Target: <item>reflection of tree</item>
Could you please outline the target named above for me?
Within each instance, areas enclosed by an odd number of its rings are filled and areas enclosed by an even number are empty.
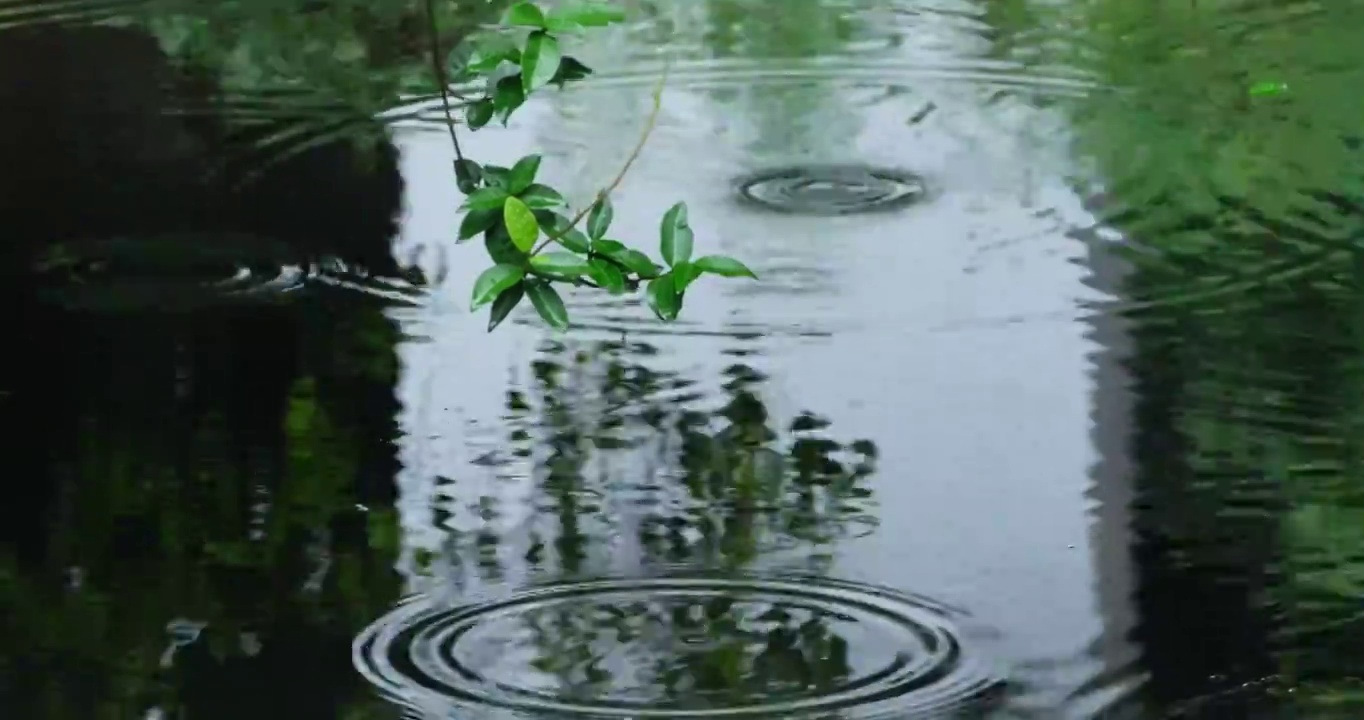
[[[1162,706],[1216,693],[1219,703],[1248,711],[1264,688],[1336,682],[1364,668],[1364,615],[1358,611],[1358,560],[1343,551],[1357,522],[1364,522],[1364,496],[1359,493],[1357,397],[1359,385],[1358,265],[1330,238],[1358,221],[1341,213],[1319,230],[1279,223],[1238,201],[1226,198],[1211,216],[1174,204],[1142,210],[1142,250],[1128,253],[1134,269],[1121,294],[1144,309],[1134,311],[1132,372],[1137,399],[1132,450],[1136,463],[1140,638],[1151,674],[1150,693]],[[1225,269],[1258,268],[1276,262],[1295,272],[1209,293]],[[1311,247],[1326,251],[1327,262],[1305,263],[1301,256]],[[1297,702],[1308,702],[1314,694],[1299,692]]]
[[[562,571],[581,572],[594,541],[580,525],[590,516],[612,533],[633,522],[644,563],[696,562],[739,568],[755,560],[762,551],[783,547],[823,547],[845,535],[862,532],[871,522],[870,493],[863,481],[873,470],[876,451],[871,441],[859,440],[846,446],[827,437],[828,421],[804,412],[788,424],[784,448],[757,390],[766,377],[750,367],[735,364],[724,372],[726,403],[710,413],[692,408],[703,397],[688,380],[621,359],[623,353],[655,354],[651,346],[603,343],[593,353],[606,367],[593,371],[580,361],[564,366],[545,358],[534,363],[535,393],[512,395],[510,406],[519,415],[539,413],[538,432],[545,434],[541,489],[559,524],[555,556]],[[534,430],[511,439],[513,444],[525,443]]]
[[[325,0],[233,0],[188,4],[174,0],[112,0],[96,3],[72,3],[61,0],[29,0],[21,11],[8,10],[4,25],[63,23],[114,23],[148,29],[174,58],[201,72],[211,68],[231,93],[247,92],[256,104],[241,107],[259,119],[271,116],[271,101],[295,101],[316,113],[313,119],[325,125],[350,115],[366,118],[392,107],[402,93],[434,98],[436,91],[429,55],[428,21],[425,0]],[[433,4],[444,35],[442,46],[451,49],[474,25],[493,19],[511,0],[443,0]],[[275,94],[267,98],[258,94],[267,90]]]
[[[661,704],[673,708],[729,708],[790,696],[834,691],[852,675],[847,641],[827,626],[827,618],[803,608],[746,602],[734,597],[716,597],[708,600],[661,598],[578,607],[572,612],[544,611],[529,613],[523,620],[531,628],[540,651],[533,662],[534,668],[558,679],[565,696],[584,700],[620,692],[623,679]]]
[[[829,3],[816,0],[793,2],[786,0],[706,0],[695,21],[680,21],[666,25],[669,36],[655,39],[679,47],[693,46],[701,48],[701,57],[712,61],[747,60],[776,72],[787,70],[794,64],[847,53],[849,44],[870,34],[870,24],[849,14],[845,3]],[[843,146],[857,135],[859,120],[836,90],[833,80],[813,79],[801,83],[777,82],[749,83],[739,87],[726,86],[710,93],[719,103],[744,105],[741,111],[727,111],[727,118],[750,118],[754,150],[762,159],[788,160],[792,152],[836,153],[830,142]],[[842,157],[820,157],[824,161],[846,160]]]
[[[1236,717],[1248,714],[1259,689],[1297,687],[1285,716],[1318,711],[1310,704],[1329,695],[1340,702],[1342,680],[1364,673],[1364,617],[1359,612],[1359,557],[1344,549],[1364,517],[1364,499],[1359,494],[1357,402],[1361,359],[1359,231],[1364,218],[1358,163],[1358,98],[1342,95],[1359,83],[1351,58],[1360,52],[1348,29],[1360,21],[1359,8],[1345,5],[1304,7],[1301,15],[1272,4],[1100,2],[1056,10],[1067,14],[1077,42],[1049,44],[1050,60],[1079,67],[1120,92],[1094,93],[1073,107],[1078,149],[1093,160],[1104,190],[1103,219],[1126,235],[1130,280],[1113,291],[1135,309],[1131,368],[1137,396],[1135,438],[1140,628],[1152,694],[1162,706],[1214,692]],[[1257,97],[1250,89],[1263,82],[1287,82],[1287,92]]]
[[[390,567],[393,548],[383,544],[392,522],[393,328],[377,307],[337,302],[323,311],[334,320],[324,331],[307,322],[314,308],[234,307],[177,316],[80,317],[38,307],[27,308],[21,323],[55,342],[11,347],[3,367],[4,453],[16,480],[2,510],[5,544],[0,552],[0,629],[13,651],[6,659],[3,707],[16,718],[140,718],[152,707],[193,717],[234,717],[251,712],[335,716],[344,702],[363,693],[347,660],[352,632],[386,609],[398,591]]]
[[[704,397],[688,380],[624,359],[627,354],[649,356],[659,351],[642,344],[605,343],[573,358],[557,344],[533,364],[533,388],[511,394],[507,405],[515,426],[509,445],[535,448],[539,492],[526,559],[533,568],[573,576],[613,569],[629,573],[680,565],[720,572],[741,570],[784,549],[818,563],[835,540],[871,527],[871,493],[864,481],[874,470],[876,447],[865,439],[845,445],[827,437],[828,422],[810,413],[799,414],[779,436],[759,392],[763,374],[739,364],[724,372],[726,401],[712,413],[694,409]],[[802,607],[764,606],[734,598],[687,600],[657,598],[599,604],[595,611],[534,610],[525,619],[532,633],[536,667],[559,681],[560,691],[587,697],[623,682],[646,686],[670,705],[705,707],[832,687],[849,674],[845,640],[826,625],[828,618]],[[618,676],[620,653],[629,654],[630,679]]]

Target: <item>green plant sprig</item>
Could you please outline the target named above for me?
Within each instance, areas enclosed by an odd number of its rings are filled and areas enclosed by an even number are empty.
[[[452,77],[467,82],[484,79],[485,93],[463,98],[463,124],[473,132],[485,127],[496,117],[504,126],[531,94],[549,85],[563,86],[586,78],[593,70],[560,50],[559,34],[622,22],[625,12],[606,2],[580,2],[557,6],[547,12],[532,1],[517,2],[508,11],[501,26],[473,38],[467,55],[461,47],[442,60],[435,23],[434,0],[427,0],[433,65],[456,158],[454,168],[458,187],[466,194],[457,244],[481,235],[492,264],[477,277],[472,291],[471,310],[490,305],[489,332],[497,328],[526,297],[542,320],[560,331],[569,328],[569,313],[554,284],[583,286],[619,295],[645,288],[647,304],[661,321],[676,320],[689,285],[702,275],[757,278],[741,261],[717,254],[693,258],[694,237],[685,203],[676,203],[663,214],[659,234],[660,262],[618,240],[606,237],[615,215],[610,198],[637,159],[655,128],[667,75],[666,68],[653,92],[653,105],[640,139],[613,180],[596,194],[591,204],[567,217],[568,203],[557,189],[536,181],[541,162],[540,155],[525,156],[509,167],[479,164],[465,156],[459,143],[450,88]]]

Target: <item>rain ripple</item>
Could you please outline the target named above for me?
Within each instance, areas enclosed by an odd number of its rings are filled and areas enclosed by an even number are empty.
[[[824,718],[835,712],[848,719],[935,717],[987,703],[1001,681],[959,624],[961,614],[930,599],[883,588],[809,576],[711,578],[692,573],[651,577],[572,580],[540,584],[496,600],[457,604],[433,595],[416,595],[362,631],[353,643],[352,660],[359,671],[385,694],[427,715],[447,717],[482,711],[479,717],[526,718],[543,716],[597,718]]]

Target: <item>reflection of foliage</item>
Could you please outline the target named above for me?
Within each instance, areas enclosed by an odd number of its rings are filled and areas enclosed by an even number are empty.
[[[401,93],[434,98],[436,87],[429,59],[426,7],[422,0],[325,0],[228,0],[187,4],[179,0],[122,0],[84,4],[38,0],[6,23],[33,23],[53,19],[130,24],[149,28],[173,57],[206,68],[222,69],[228,91],[288,90],[295,100],[330,103],[334,112],[338,102],[352,105],[358,114],[368,117],[392,106]],[[448,33],[441,45],[450,48],[477,23],[488,21],[510,3],[504,0],[445,0],[435,3],[439,25]],[[268,114],[268,106],[256,110]]]
[[[1346,213],[1348,200],[1337,197],[1336,212],[1317,215],[1318,225],[1276,222],[1272,210],[1221,197],[1211,213],[1195,212],[1195,202],[1146,207],[1113,217],[1132,237],[1132,274],[1121,292],[1141,308],[1133,312],[1135,352],[1131,364],[1139,399],[1134,453],[1138,462],[1140,554],[1143,559],[1144,640],[1157,691],[1167,702],[1207,691],[1209,683],[1230,687],[1272,677],[1289,688],[1357,675],[1364,641],[1364,616],[1357,609],[1361,560],[1354,546],[1360,514],[1358,446],[1364,438],[1358,418],[1359,350],[1357,261],[1339,241],[1359,220]],[[1200,609],[1180,609],[1191,595],[1201,598]],[[1207,640],[1190,650],[1190,631]],[[1310,693],[1294,692],[1294,702],[1310,703]]]
[[[846,449],[836,441],[818,435],[829,422],[806,412],[790,422],[788,433],[793,439],[785,454],[770,447],[776,434],[769,428],[766,408],[750,386],[763,378],[749,367],[737,366],[729,370],[731,400],[718,414],[728,423],[715,434],[703,432],[712,420],[698,413],[684,414],[675,425],[683,435],[681,461],[685,471],[683,482],[692,501],[685,523],[700,532],[691,552],[702,551],[710,559],[740,566],[756,559],[766,538],[782,537],[789,541],[825,546],[860,523],[872,524],[876,522],[862,503],[872,496],[861,482],[872,473],[876,450],[870,440],[855,441],[850,447],[854,462],[841,462]],[[660,518],[644,525],[646,546],[675,557],[684,552],[677,544],[678,521]]]
[[[705,38],[706,45],[717,57],[783,58],[809,58],[836,51],[865,31],[847,13],[845,8],[818,1],[792,3],[781,0],[706,0],[708,21]]]
[[[343,668],[303,674],[325,680],[324,691],[286,668],[293,654],[331,655],[345,646],[354,630],[388,607],[397,591],[382,536],[392,534],[392,513],[379,506],[367,517],[355,508],[359,500],[374,504],[382,495],[364,487],[362,460],[388,441],[377,436],[391,407],[356,408],[356,397],[327,397],[320,390],[356,382],[392,382],[392,377],[357,380],[355,358],[308,363],[296,375],[291,348],[271,336],[274,308],[249,317],[220,317],[207,329],[169,320],[111,322],[94,332],[75,323],[57,324],[67,335],[71,362],[56,363],[53,377],[23,377],[19,399],[42,392],[53,424],[41,427],[45,446],[30,482],[35,484],[30,512],[51,518],[0,555],[0,631],[21,653],[5,662],[5,706],[19,717],[66,719],[143,717],[150,708],[200,717],[236,682],[290,684],[288,695],[233,699],[240,711],[259,703],[330,705],[358,684]],[[27,437],[5,437],[9,456],[25,457]],[[159,362],[158,348],[177,345],[178,366]],[[125,358],[108,374],[99,368],[105,357]],[[62,428],[73,430],[68,452]]]
[[[703,600],[655,599],[597,605],[571,613],[532,613],[524,618],[541,650],[532,666],[560,680],[561,691],[570,697],[599,699],[604,692],[619,691],[611,671],[612,659],[628,661],[633,669],[633,682],[662,695],[661,703],[674,708],[724,708],[750,704],[757,698],[769,701],[790,694],[830,692],[850,676],[847,641],[830,630],[825,619],[805,608],[753,604],[728,596]]]
[[[1096,93],[1086,104],[1078,135],[1083,149],[1098,158],[1105,178],[1118,183],[1140,180],[1170,191],[1173,198],[1207,210],[1213,192],[1245,197],[1252,206],[1283,211],[1298,187],[1359,189],[1358,157],[1343,151],[1342,138],[1358,133],[1361,108],[1358,88],[1364,77],[1353,29],[1361,22],[1359,7],[1348,4],[1318,5],[1296,15],[1282,7],[1281,24],[1258,21],[1250,8],[1231,8],[1227,3],[1179,2],[1136,3],[1102,0],[1082,5],[1084,42],[1072,44],[1078,55],[1053,59],[1096,72],[1100,81],[1122,90],[1118,93]],[[1290,91],[1273,97],[1253,97],[1250,89],[1263,81],[1288,82]]]
[[[536,457],[539,495],[525,559],[533,569],[555,564],[558,572],[572,577],[600,570],[605,553],[632,552],[643,568],[670,565],[741,570],[771,551],[784,547],[816,554],[829,551],[834,540],[874,525],[866,480],[874,471],[876,447],[865,439],[846,446],[827,437],[828,421],[804,412],[789,422],[784,448],[758,391],[764,375],[740,364],[725,371],[727,402],[711,413],[691,409],[700,398],[690,381],[621,358],[625,354],[656,356],[659,350],[643,344],[604,343],[573,355],[565,345],[553,344],[532,364],[534,391],[510,393],[508,407],[513,453]],[[790,692],[831,687],[849,674],[845,641],[810,610],[718,599],[703,602],[648,600],[633,605],[603,604],[594,612],[546,610],[528,616],[537,668],[554,678],[568,696],[592,697],[622,680],[612,676],[612,653],[645,653],[630,660],[636,677],[680,707],[708,707]],[[499,542],[485,533],[473,543],[487,574],[498,576],[480,549]],[[496,516],[496,508],[484,503],[483,517]]]
[[[1135,305],[1132,368],[1138,399],[1133,453],[1138,464],[1138,558],[1142,563],[1143,641],[1153,674],[1153,693],[1166,702],[1270,682],[1295,691],[1285,715],[1317,713],[1313,704],[1364,670],[1364,619],[1358,599],[1364,585],[1359,450],[1360,291],[1359,232],[1364,223],[1357,145],[1359,106],[1357,48],[1347,29],[1360,22],[1357,6],[1303,6],[1301,15],[1280,4],[1129,3],[1100,0],[1082,5],[1080,55],[1054,58],[1090,71],[1118,91],[1093,93],[1076,108],[1078,149],[1098,162],[1106,220],[1125,235],[1123,252],[1132,272],[1118,293]],[[1249,91],[1260,81],[1287,82],[1287,92],[1259,97]],[[1353,702],[1341,691],[1334,703]]]
[[[712,414],[689,409],[677,394],[691,383],[618,359],[624,345],[605,343],[592,356],[605,359],[605,367],[593,375],[582,362],[565,368],[547,360],[536,361],[537,401],[515,393],[511,401],[517,415],[538,404],[545,416],[540,426],[548,433],[542,489],[558,523],[557,556],[563,570],[577,573],[588,554],[594,542],[583,526],[585,516],[606,523],[600,530],[615,535],[618,522],[635,521],[641,550],[654,562],[701,562],[741,568],[766,550],[794,546],[823,547],[843,536],[874,525],[865,479],[874,471],[875,445],[863,439],[846,446],[823,435],[829,422],[807,412],[793,419],[788,428],[789,444],[782,450],[757,389],[765,376],[740,364],[726,370],[728,402]],[[634,461],[627,484],[603,487],[612,460]],[[601,500],[628,496],[630,509],[609,518]],[[591,401],[575,399],[585,381],[604,406],[594,414]],[[632,351],[654,354],[652,347],[634,345]],[[654,480],[676,476],[676,484]]]

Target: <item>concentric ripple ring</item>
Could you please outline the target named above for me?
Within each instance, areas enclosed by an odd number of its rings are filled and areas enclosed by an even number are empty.
[[[923,180],[912,174],[891,169],[850,165],[808,165],[773,168],[748,174],[737,179],[736,186],[740,198],[749,203],[779,212],[820,215],[839,215],[900,209],[921,200],[927,192]]]
[[[257,237],[214,233],[179,233],[173,234],[93,239],[55,245],[34,266],[46,283],[46,295],[63,306],[91,309],[154,309],[177,310],[230,299],[272,301],[302,287],[308,272],[295,263],[288,246]]]
[[[353,642],[353,661],[358,671],[394,701],[444,717],[723,718],[814,718],[836,713],[845,718],[908,718],[930,716],[980,703],[1000,681],[953,623],[953,611],[928,599],[883,588],[806,576],[717,578],[679,575],[647,578],[606,578],[541,584],[497,600],[455,605],[422,595],[412,597],[362,631]],[[813,642],[810,663],[826,663],[839,654],[851,661],[822,681],[760,681],[760,691],[737,699],[731,690],[708,702],[695,689],[686,701],[661,691],[642,691],[639,686],[660,687],[650,672],[670,663],[656,656],[691,652],[691,661],[672,662],[671,669],[696,667],[697,657],[759,658],[787,640],[795,646]],[[567,692],[569,671],[547,669],[545,663],[572,660],[566,648],[585,651],[605,634],[608,652],[629,656],[618,666],[636,685],[625,689],[612,673],[599,673],[591,692]],[[538,646],[546,640],[536,615],[551,615],[555,625],[606,615],[633,626],[628,635],[595,631]],[[703,631],[677,625],[677,618],[688,614],[713,620]],[[670,604],[671,609],[652,614],[645,607]],[[874,648],[847,641],[851,632]],[[836,626],[844,629],[823,633],[813,628]],[[762,677],[751,669],[733,676]],[[752,607],[766,610],[744,616]],[[808,619],[791,625],[790,617]],[[719,655],[705,655],[711,645]]]

